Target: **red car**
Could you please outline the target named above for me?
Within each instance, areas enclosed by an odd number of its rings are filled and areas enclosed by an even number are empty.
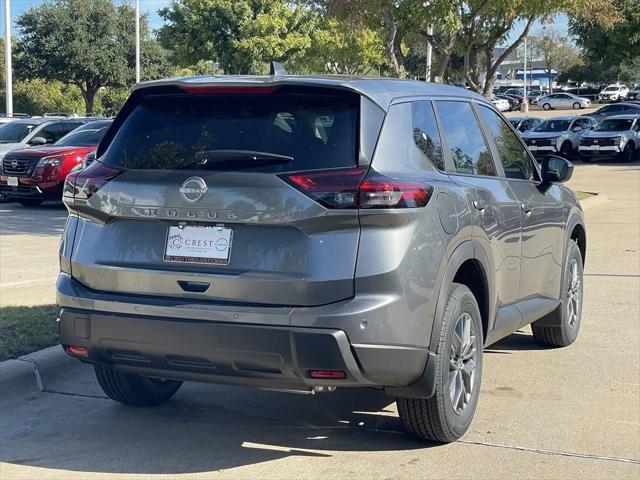
[[[14,200],[25,206],[36,206],[47,200],[59,200],[62,195],[62,191],[65,179],[71,171],[81,168],[83,162],[87,156],[95,151],[98,144],[110,126],[112,120],[98,120],[83,125],[72,131],[50,146],[36,147],[8,152],[2,161],[2,168],[0,178],[0,193],[9,201]]]

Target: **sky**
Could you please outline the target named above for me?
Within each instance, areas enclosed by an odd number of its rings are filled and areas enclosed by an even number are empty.
[[[159,28],[162,24],[162,20],[157,13],[158,10],[169,5],[171,0],[140,0],[140,6],[141,12],[145,12],[149,14],[150,25],[152,29]],[[36,7],[44,2],[44,0],[10,0],[11,7],[11,16],[13,19],[17,18],[20,14],[32,7]],[[2,29],[2,33],[4,36],[4,0],[0,4],[0,29]],[[128,2],[124,1],[134,6],[135,0],[131,0]],[[123,0],[114,0],[115,3],[123,3]]]
[[[157,13],[160,9],[169,5],[172,0],[140,0],[140,8],[142,12],[148,13],[151,28],[156,29],[162,26],[162,19]],[[11,6],[11,17],[14,19],[22,13],[30,8],[42,4],[44,0],[10,0]],[[557,15],[554,22],[556,27],[560,30],[566,30],[568,21],[566,16],[562,15]],[[524,22],[518,22],[514,27],[508,40],[514,41],[522,31],[524,27]],[[4,1],[0,2],[0,28],[4,35]],[[534,33],[543,27],[537,22],[531,29],[531,33]],[[117,4],[127,0],[114,0]],[[127,3],[133,4],[135,0],[131,0]]]

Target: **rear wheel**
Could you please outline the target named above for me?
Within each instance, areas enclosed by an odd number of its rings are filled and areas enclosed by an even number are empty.
[[[563,347],[572,344],[577,338],[581,322],[583,289],[583,267],[582,256],[577,244],[572,240],[569,245],[569,249],[565,263],[563,275],[563,283],[561,305],[554,311],[531,325],[534,338],[539,345],[555,347]]]
[[[38,199],[25,199],[21,200],[18,200],[18,203],[26,207],[35,207],[41,205],[43,201]]]
[[[397,402],[400,419],[406,431],[416,437],[426,440],[445,443],[455,441],[467,431],[474,415],[480,391],[482,367],[483,333],[480,313],[476,299],[467,286],[453,283],[449,290],[436,353],[436,390],[433,397],[426,399],[398,398]]]
[[[551,105],[548,103],[544,103],[542,106],[543,109],[545,110],[549,110],[551,109]]]
[[[94,365],[96,377],[104,393],[110,398],[124,404],[134,406],[151,406],[159,404],[171,398],[180,387],[183,382],[121,372],[110,366],[104,365]]]

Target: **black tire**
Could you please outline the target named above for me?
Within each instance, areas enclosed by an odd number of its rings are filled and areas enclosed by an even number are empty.
[[[548,103],[544,103],[542,106],[543,110],[551,110],[551,105]]]
[[[574,110],[579,110],[581,108],[581,104],[578,102],[574,102],[572,106]]]
[[[535,322],[531,326],[534,338],[539,345],[553,347],[564,347],[573,343],[577,338],[580,328],[582,309],[583,287],[583,266],[582,255],[576,241],[570,240],[562,277],[562,301],[558,309]],[[577,274],[577,284],[573,285],[574,275],[572,271],[574,260]],[[571,301],[573,310],[577,311],[574,319],[569,313],[569,305]],[[569,293],[570,287],[574,292],[571,296]]]
[[[471,423],[477,404],[480,390],[482,374],[483,331],[480,313],[476,299],[467,286],[453,283],[449,289],[436,351],[436,387],[434,396],[427,399],[397,398],[399,416],[405,430],[410,434],[422,440],[444,443],[452,442],[464,435]],[[463,392],[462,387],[465,382],[463,377],[465,369],[460,369],[460,365],[469,365],[452,359],[454,331],[463,317],[469,322],[472,337],[471,348],[475,347],[475,368],[471,383],[471,394],[467,396]],[[457,412],[451,396],[450,384],[459,378],[460,382],[455,384],[461,387],[459,398],[467,399],[467,404]]]
[[[25,207],[36,207],[42,204],[44,200],[34,199],[21,199],[23,200],[18,200],[18,203]]]
[[[634,161],[634,150],[633,146],[631,142],[627,142],[627,144],[622,152],[621,151],[620,157],[620,161],[623,162],[630,163]]]
[[[568,160],[570,160],[573,153],[573,147],[571,143],[567,141],[566,141],[562,144],[559,154],[564,158]]]
[[[104,365],[94,365],[96,377],[104,393],[110,398],[121,403],[132,406],[151,406],[160,404],[172,397],[183,383],[180,381],[159,379],[145,376],[121,372],[110,366]]]

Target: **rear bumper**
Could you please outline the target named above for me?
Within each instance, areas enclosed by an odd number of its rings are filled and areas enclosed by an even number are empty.
[[[271,388],[306,389],[314,386],[389,387],[390,393],[402,392],[407,396],[429,397],[433,392],[433,355],[425,348],[383,344],[352,344],[344,330],[333,328],[313,328],[290,325],[290,309],[256,309],[252,318],[245,312],[222,305],[219,310],[207,306],[201,318],[171,317],[166,313],[181,307],[155,306],[164,311],[155,315],[122,313],[126,298],[112,307],[102,294],[93,295],[84,287],[74,289],[74,297],[68,291],[79,283],[62,273],[58,281],[58,303],[62,305],[59,323],[60,343],[64,346],[86,347],[89,356],[82,361],[112,365],[123,371],[172,379],[237,384]],[[310,370],[339,370],[345,372],[345,378],[328,380],[311,378]],[[237,318],[251,318],[253,323],[240,323]],[[79,290],[84,292],[84,299],[77,296]],[[418,385],[418,395],[413,390],[412,385]]]

